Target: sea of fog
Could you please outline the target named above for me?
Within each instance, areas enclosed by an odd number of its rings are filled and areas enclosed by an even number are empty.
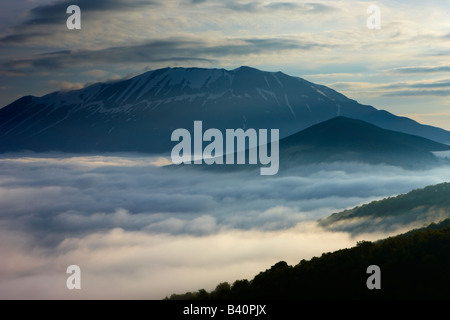
[[[354,246],[358,240],[376,240],[389,234],[364,234],[355,238],[346,233],[326,231],[317,226],[317,219],[363,203],[450,180],[450,170],[443,168],[420,171],[412,171],[386,166],[374,166],[358,163],[337,163],[306,166],[285,170],[274,176],[259,176],[259,169],[234,172],[207,170],[197,167],[167,167],[170,159],[136,154],[85,155],[53,154],[5,154],[0,157],[0,299],[161,299],[173,293],[182,293],[203,288],[211,290],[220,282],[250,278],[281,260],[291,264],[338,249]],[[68,265],[78,265],[81,269],[81,290],[67,290]]]

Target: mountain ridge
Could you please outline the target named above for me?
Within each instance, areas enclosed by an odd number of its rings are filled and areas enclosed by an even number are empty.
[[[424,165],[439,162],[437,158],[433,155],[431,151],[450,151],[450,146],[421,137],[396,131],[385,129],[361,120],[339,116],[312,126],[295,134],[280,140],[280,148],[286,162],[300,162],[360,161],[370,163],[382,163],[406,167],[420,167]]]
[[[361,104],[330,88],[279,72],[268,72],[244,66],[233,70],[194,68],[166,68],[149,71],[129,79],[106,83],[96,83],[79,90],[53,92],[41,97],[25,96],[0,109],[0,152],[28,150],[39,152],[48,151],[79,152],[102,152],[131,151],[151,153],[164,153],[170,151],[170,134],[176,128],[191,128],[194,120],[202,120],[205,128],[216,128],[220,130],[231,128],[280,129],[280,139],[339,115],[354,118],[370,122],[387,129],[397,128],[441,142],[450,140],[450,133],[442,129],[422,125],[410,119],[396,116],[373,107]]]
[[[426,224],[450,217],[450,183],[447,182],[435,185],[431,185],[423,188],[413,190],[407,193],[393,196],[361,205],[350,209],[335,213],[323,219],[319,220],[319,225],[328,230],[349,232],[355,235],[367,232],[390,232],[401,226],[412,224]]]
[[[364,121],[340,116],[322,122],[282,139],[277,142],[278,157],[272,155],[273,145],[269,144],[250,148],[250,139],[245,142],[246,149],[244,155],[244,162],[240,164],[225,165],[226,153],[216,154],[214,158],[209,158],[209,153],[205,154],[208,161],[193,163],[189,157],[186,166],[202,170],[212,170],[216,172],[229,172],[239,170],[251,170],[268,166],[266,165],[248,163],[251,156],[256,157],[261,153],[271,155],[270,166],[274,165],[282,172],[288,172],[294,167],[338,162],[364,163],[374,165],[384,165],[400,167],[405,169],[416,170],[428,169],[440,166],[449,166],[450,160],[436,156],[433,152],[450,151],[450,146],[417,136],[390,130],[384,129]],[[203,149],[210,149],[213,144],[215,149],[217,142],[215,137],[213,142],[205,141],[197,145]],[[218,149],[224,151],[223,147],[225,143],[222,136],[219,140],[222,146]],[[254,145],[258,145],[256,132],[253,139]],[[194,143],[192,139],[188,143],[192,151]],[[168,167],[178,166],[180,165],[168,165]],[[180,142],[173,142],[174,146]]]

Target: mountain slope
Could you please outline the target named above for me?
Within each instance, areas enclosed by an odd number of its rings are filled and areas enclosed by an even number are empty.
[[[280,141],[280,161],[299,163],[312,162],[351,161],[362,161],[372,163],[383,163],[411,167],[416,167],[438,161],[430,151],[443,151],[450,150],[450,146],[435,142],[422,137],[384,129],[360,120],[343,117],[335,117],[290,136]]]
[[[279,141],[279,172],[301,165],[337,162],[358,162],[396,166],[408,169],[423,169],[450,164],[448,160],[436,157],[433,152],[450,150],[450,146],[421,137],[384,129],[360,120],[340,116],[330,119],[294,134]],[[246,151],[245,156],[247,161],[245,165],[226,165],[218,164],[208,165],[203,162],[203,166],[191,165],[191,167],[203,170],[212,170],[226,172],[237,170],[251,170],[261,166],[248,164],[250,152]],[[250,150],[255,155],[259,154],[258,148]],[[224,157],[219,155],[220,163],[225,163]],[[203,148],[209,145],[209,142],[203,142]],[[266,148],[270,153],[272,149],[270,145]],[[272,156],[272,162],[276,160]]]
[[[196,292],[189,292],[185,294],[174,294],[169,297],[173,300],[209,300],[266,299],[272,300],[281,299],[394,299],[448,299],[450,295],[450,235],[449,219],[440,224],[375,242],[361,241],[354,247],[323,254],[319,257],[313,257],[310,261],[303,260],[294,266],[289,266],[286,262],[281,261],[257,275],[251,280],[237,280],[231,285],[225,282],[218,285],[211,293],[202,289]],[[366,272],[370,265],[377,265],[380,269],[380,281],[381,289],[369,290],[366,283],[371,275]]]
[[[347,210],[341,212],[335,213],[319,222],[321,226],[329,230],[350,232],[353,234],[382,231],[383,232],[390,232],[402,227],[412,225],[418,226],[441,220],[450,216],[450,183],[441,183],[443,184],[434,185],[421,189],[414,190],[405,194],[400,195],[373,202]]]
[[[74,152],[113,151],[168,152],[172,145],[170,139],[172,131],[178,128],[192,129],[194,120],[202,120],[205,129],[216,128],[220,130],[240,128],[255,128],[280,129],[280,138],[286,137],[310,126],[337,116],[344,116],[373,122],[384,128],[408,132],[443,142],[450,141],[450,132],[441,129],[421,125],[409,119],[395,116],[387,112],[378,110],[370,106],[362,105],[329,88],[278,72],[266,72],[247,67],[241,67],[233,70],[190,68],[168,68],[150,71],[130,79],[108,83],[98,83],[80,90],[52,93],[39,98],[30,96],[23,97],[0,110],[0,152],[24,150],[45,151],[54,150]]]

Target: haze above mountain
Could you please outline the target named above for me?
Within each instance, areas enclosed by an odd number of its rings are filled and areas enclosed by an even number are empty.
[[[445,143],[450,141],[450,132],[441,129],[420,124],[410,119],[397,116],[370,106],[360,104],[327,87],[279,72],[266,72],[248,67],[241,67],[233,70],[190,68],[168,68],[150,71],[130,79],[116,82],[94,84],[83,89],[65,92],[55,92],[41,97],[25,96],[0,110],[0,152],[27,150],[37,151],[98,152],[130,151],[156,153],[169,152],[173,146],[170,138],[172,131],[178,128],[193,129],[194,120],[202,120],[204,128],[216,128],[220,130],[242,128],[255,128],[280,129],[280,139],[289,136],[311,126],[338,116],[360,119],[386,129],[412,134]]]

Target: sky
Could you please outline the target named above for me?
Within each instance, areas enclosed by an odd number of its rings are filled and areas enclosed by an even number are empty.
[[[450,130],[450,2],[441,0],[419,1],[309,1],[197,0],[98,0],[94,1],[2,0],[0,15],[0,106],[4,106],[25,95],[41,96],[54,91],[78,89],[95,82],[124,79],[158,68],[179,66],[233,69],[245,65],[268,71],[279,71],[330,87],[359,102]],[[66,25],[68,5],[77,4],[81,10],[81,29],[69,30]],[[381,29],[369,29],[366,24],[371,15],[366,9],[371,5],[378,5],[381,13]]]

